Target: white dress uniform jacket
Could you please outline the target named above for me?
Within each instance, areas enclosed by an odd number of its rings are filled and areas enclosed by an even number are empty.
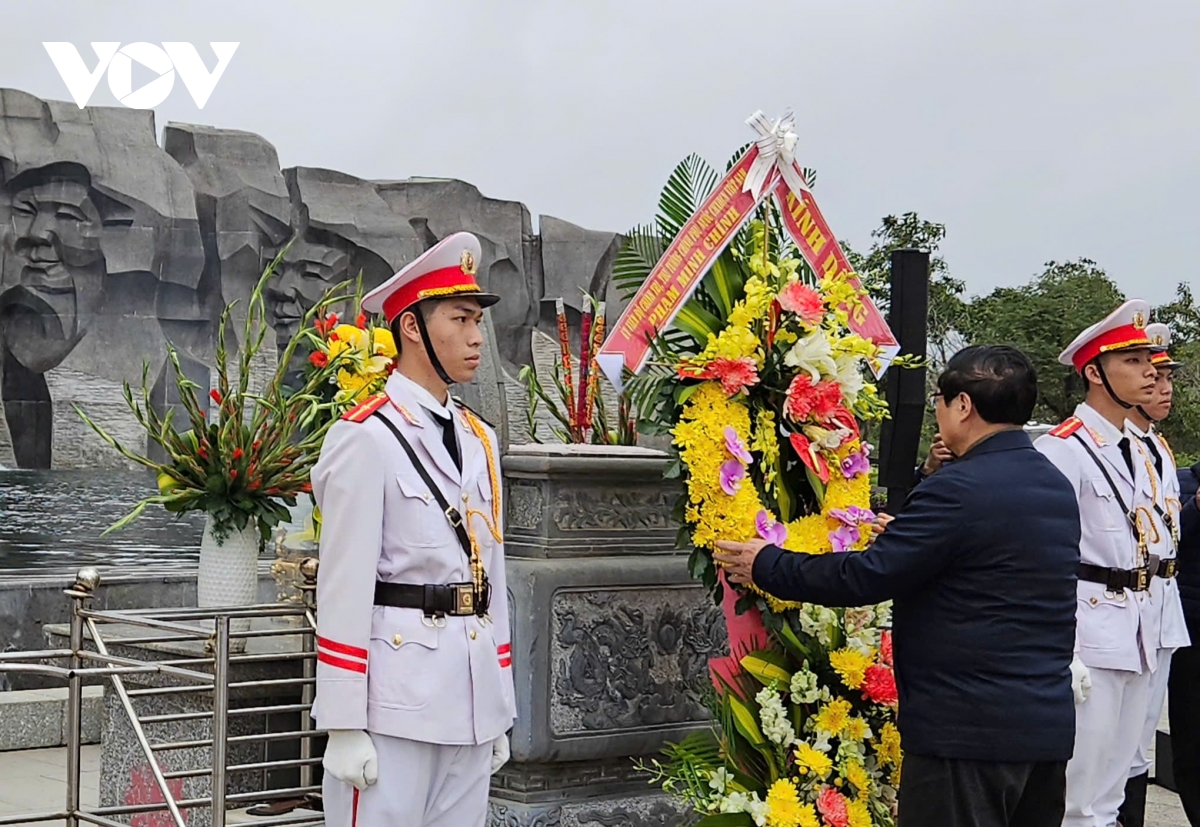
[[[396,371],[388,380],[385,395],[361,406],[331,427],[311,477],[322,520],[318,584],[318,664],[314,717],[323,729],[355,729],[439,745],[483,745],[508,732],[515,718],[508,602],[502,541],[496,540],[483,515],[502,537],[499,448],[494,431],[471,413],[451,403],[447,410],[417,384]],[[447,617],[434,623],[418,610],[374,606],[375,581],[421,585],[470,582],[470,563],[451,525],[394,435],[373,414],[376,409],[403,433],[448,501],[469,519],[491,586],[490,616]],[[451,413],[461,454],[461,474],[443,443],[441,428],[429,411],[441,409]]]
[[[1080,404],[1074,415],[1082,424],[1076,429],[1061,427],[1037,440],[1035,447],[1049,458],[1075,488],[1079,501],[1082,535],[1081,562],[1108,568],[1133,569],[1141,566],[1137,541],[1117,496],[1130,508],[1139,512],[1149,540],[1154,538],[1149,519],[1159,520],[1154,512],[1154,484],[1143,460],[1134,436],[1116,428],[1088,405]],[[1162,614],[1145,592],[1109,592],[1103,584],[1080,580],[1078,585],[1077,644],[1079,659],[1090,669],[1111,669],[1139,673],[1156,665]],[[1117,493],[1075,435],[1083,439],[1104,465]],[[1134,469],[1132,475],[1120,448],[1121,439],[1130,439]]]

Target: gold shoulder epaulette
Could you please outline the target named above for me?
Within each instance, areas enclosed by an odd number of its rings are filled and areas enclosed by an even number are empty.
[[[1053,429],[1049,431],[1049,435],[1060,438],[1067,438],[1079,430],[1083,425],[1082,420],[1074,416],[1069,418]]]
[[[348,411],[342,415],[341,419],[352,422],[360,423],[364,421],[383,405],[387,402],[387,394],[381,393],[367,399]]]

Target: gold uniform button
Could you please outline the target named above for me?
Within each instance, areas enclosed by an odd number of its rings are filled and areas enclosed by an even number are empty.
[[[465,503],[469,501],[469,496],[467,493],[463,493],[462,498],[463,502]]]
[[[1097,605],[1098,601],[1099,600],[1095,597],[1091,597],[1089,601],[1091,605]]]
[[[477,632],[473,630],[469,633],[471,640],[475,640],[477,637]]]
[[[396,634],[393,638],[393,644],[398,647],[403,644],[403,638],[401,634]]]

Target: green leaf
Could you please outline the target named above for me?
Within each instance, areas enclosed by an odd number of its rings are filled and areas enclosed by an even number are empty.
[[[777,631],[777,635],[780,640],[785,646],[796,658],[802,662],[809,659],[810,656],[807,648],[798,637],[785,617],[781,627]]]
[[[685,158],[671,173],[661,193],[657,223],[660,234],[669,239],[676,238],[682,228],[716,186],[721,176],[700,156],[694,153]]]
[[[707,343],[710,337],[715,334],[725,326],[723,320],[704,308],[694,299],[686,303],[675,318],[673,324],[690,335],[698,342]]]
[[[790,686],[792,674],[787,668],[786,658],[780,653],[767,650],[760,650],[751,653],[742,658],[741,665],[747,672],[765,686],[780,684],[784,687]]]
[[[761,747],[767,743],[758,725],[756,712],[745,702],[735,695],[731,693],[725,696],[725,702],[729,707],[735,725],[740,734],[744,737],[755,747]]]
[[[702,288],[717,307],[722,318],[727,319],[734,306],[744,296],[744,277],[741,267],[726,250],[717,258],[708,274],[703,279]]]

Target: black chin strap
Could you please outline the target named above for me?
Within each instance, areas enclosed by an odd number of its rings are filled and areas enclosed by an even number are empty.
[[[1105,372],[1099,357],[1093,363],[1097,369],[1102,381],[1103,385],[1107,392],[1114,401],[1123,408],[1127,410],[1133,409],[1135,406],[1122,400],[1114,391]],[[1148,420],[1153,421],[1150,417],[1146,416]],[[1141,411],[1140,406],[1137,410]]]
[[[437,355],[430,338],[421,304],[419,302],[412,310],[430,363],[438,375],[448,386],[456,384],[443,367]]]

